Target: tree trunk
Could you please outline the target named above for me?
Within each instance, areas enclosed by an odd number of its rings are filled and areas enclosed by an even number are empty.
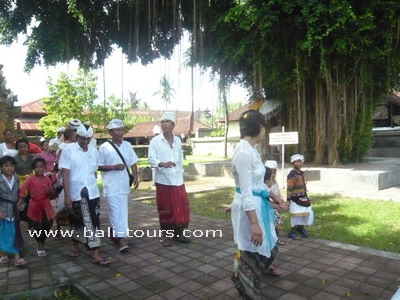
[[[327,156],[328,161],[328,165],[335,166],[338,162],[338,139],[340,134],[338,126],[338,116],[337,97],[336,88],[333,86],[331,70],[330,66],[328,64],[326,75],[326,85],[327,95],[328,107],[327,128],[329,129],[327,132],[327,142],[328,146],[327,148],[328,158]]]
[[[229,115],[227,99],[226,94],[226,87],[224,84],[224,88],[222,92],[222,97],[223,103],[225,110],[225,126],[224,145],[224,157],[227,158],[228,156],[227,146],[228,142],[228,138],[229,122]]]
[[[326,139],[326,116],[325,111],[326,113],[325,102],[325,96],[323,90],[322,82],[318,81],[315,85],[315,127],[314,133],[315,139],[315,149],[314,164],[322,164],[325,151]]]

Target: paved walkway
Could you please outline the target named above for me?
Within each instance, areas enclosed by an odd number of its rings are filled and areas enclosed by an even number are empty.
[[[25,233],[27,246],[26,253],[30,262],[26,269],[18,269],[11,265],[0,265],[0,295],[8,295],[12,293],[67,283],[79,283],[89,294],[88,299],[239,299],[238,295],[230,280],[235,245],[232,241],[232,231],[230,222],[192,215],[190,227],[195,235],[208,230],[221,230],[222,237],[205,237],[193,238],[193,243],[188,245],[176,244],[169,248],[162,247],[157,237],[128,238],[131,247],[128,254],[119,254],[115,245],[111,244],[104,237],[101,252],[112,260],[111,268],[104,268],[91,263],[89,253],[82,248],[82,256],[74,258],[67,256],[72,242],[67,237],[59,241],[49,238],[46,246],[49,256],[38,258],[35,254],[35,241]],[[311,238],[298,241],[285,240],[287,245],[281,246],[275,263],[285,274],[280,278],[275,278],[269,275],[262,278],[262,291],[265,299],[324,299],[391,299],[400,285],[400,255],[396,254],[316,239]],[[148,231],[152,236],[159,228],[156,207],[131,200],[130,209],[130,225],[135,230]],[[108,224],[106,216],[105,205],[102,205],[102,227],[106,228]]]

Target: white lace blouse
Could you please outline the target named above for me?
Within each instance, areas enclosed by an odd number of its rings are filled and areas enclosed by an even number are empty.
[[[265,168],[260,158],[259,152],[245,140],[240,140],[234,152],[232,160],[232,171],[235,182],[235,186],[240,188],[243,207],[244,211],[254,210],[255,206],[253,200],[252,191],[260,191],[268,188],[264,183]]]
[[[236,192],[232,204],[231,217],[233,229],[234,240],[239,250],[243,251],[256,252],[263,256],[270,257],[270,253],[271,249],[267,240],[272,239],[274,244],[277,239],[273,223],[273,221],[267,221],[271,224],[268,229],[264,225],[266,221],[262,209],[262,201],[266,201],[259,196],[254,196],[251,191],[259,192],[268,188],[264,183],[264,178],[265,168],[260,158],[258,151],[254,148],[245,140],[241,140],[235,149],[232,160],[232,169],[236,188],[240,188],[240,193]],[[254,209],[257,216],[258,222],[262,231],[263,241],[260,246],[255,246],[251,239],[252,235],[251,224],[246,212]]]

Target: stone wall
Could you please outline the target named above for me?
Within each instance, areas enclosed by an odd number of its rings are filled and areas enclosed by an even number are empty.
[[[368,152],[367,156],[372,157],[400,157],[400,129],[395,130],[390,129],[386,130],[373,131],[373,144],[371,148]]]

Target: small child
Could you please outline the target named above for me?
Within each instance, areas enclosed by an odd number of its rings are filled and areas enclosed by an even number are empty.
[[[287,202],[286,204],[280,196],[279,189],[278,190],[278,194],[274,191],[272,190],[273,182],[274,182],[272,178],[272,171],[269,167],[265,167],[264,183],[265,183],[270,190],[270,197],[269,199],[271,203],[271,205],[274,209],[274,213],[275,221],[274,220],[276,234],[278,238],[277,242],[279,246],[283,244],[279,240],[279,238],[277,226],[277,215],[280,216],[279,211],[286,210],[288,209]],[[282,272],[277,268],[272,265],[272,261],[271,260],[271,264],[268,268],[267,273],[274,276],[278,277],[282,276]]]
[[[30,191],[31,198],[28,209],[27,215],[29,219],[28,226],[30,230],[36,230],[35,238],[37,242],[37,252],[38,256],[46,256],[47,254],[44,248],[46,237],[46,233],[52,228],[54,212],[50,200],[50,198],[53,192],[51,179],[47,176],[44,176],[46,163],[44,159],[40,157],[35,157],[32,162],[32,168],[36,174],[30,177],[21,185],[19,192],[19,197],[22,199],[26,191]]]
[[[276,161],[274,160],[267,160],[264,165],[271,170],[271,184],[270,188],[273,193],[279,198],[281,199],[281,195],[277,181],[275,179],[278,166]],[[282,223],[282,219],[281,219],[279,210],[278,209],[274,209],[275,217],[275,226],[276,232],[278,239],[277,243],[280,245],[284,245],[287,244],[283,241],[279,239],[279,233],[278,229],[279,229]]]
[[[291,231],[288,235],[289,238],[296,239],[300,239],[295,232],[299,232],[303,237],[307,238],[309,235],[307,231],[305,230],[304,225],[313,225],[314,215],[312,210],[310,201],[307,195],[306,183],[304,178],[303,171],[301,171],[304,161],[304,156],[300,154],[295,154],[291,156],[291,164],[293,165],[294,169],[290,171],[287,177],[287,200],[290,201],[290,205],[291,227],[292,227]]]
[[[26,259],[20,257],[20,252],[23,245],[23,241],[19,223],[18,212],[22,203],[21,199],[18,202],[18,180],[15,173],[16,160],[12,157],[8,155],[0,158],[0,168],[1,172],[0,179],[0,251],[6,253],[14,254],[14,267],[22,267],[28,263]],[[9,257],[4,255],[5,256],[0,256],[0,263],[5,264],[9,263]]]

